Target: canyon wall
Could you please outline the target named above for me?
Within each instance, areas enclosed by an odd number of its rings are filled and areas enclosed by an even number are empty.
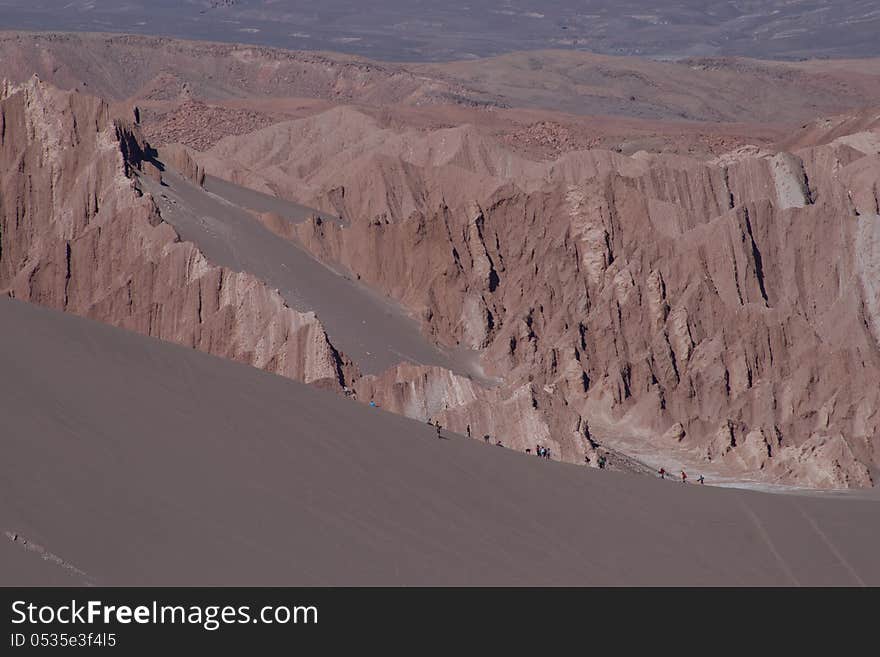
[[[345,358],[334,349],[314,313],[299,313],[286,306],[281,296],[250,275],[211,265],[192,243],[182,242],[172,227],[164,221],[152,197],[141,192],[136,173],[150,171],[157,175],[146,146],[131,123],[112,117],[106,103],[79,93],[58,91],[35,78],[19,86],[2,83],[0,95],[0,291],[20,299],[63,310],[252,365],[296,379],[337,388],[342,385]]]
[[[371,396],[410,416],[434,416],[457,430],[488,431],[518,449],[548,442],[568,461],[590,454],[589,426],[599,421],[651,433],[658,446],[685,448],[699,458],[771,480],[823,487],[870,486],[880,444],[880,348],[878,344],[878,177],[880,162],[874,141],[864,136],[791,152],[741,151],[709,163],[674,157],[639,154],[628,164],[610,164],[584,177],[570,175],[535,192],[502,185],[485,200],[414,212],[406,220],[378,221],[363,217],[346,227],[316,220],[298,227],[297,238],[319,257],[344,264],[361,279],[410,306],[438,342],[480,349],[486,373],[504,382],[493,388],[480,388],[434,371],[386,373],[384,380],[364,382]]]

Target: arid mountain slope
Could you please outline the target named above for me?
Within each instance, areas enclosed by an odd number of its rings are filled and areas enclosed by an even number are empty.
[[[680,484],[553,463],[449,435],[439,441],[430,427],[259,371],[110,327],[7,299],[0,299],[0,391],[4,456],[0,461],[0,578],[4,583],[128,585],[721,585],[880,585],[880,500],[838,496],[770,495]],[[40,561],[36,547],[58,561]]]
[[[880,90],[880,63],[873,59],[827,63],[822,61],[772,62],[735,58],[693,58],[671,62],[632,57],[614,57],[562,51],[514,52],[496,58],[414,66],[412,70],[439,80],[452,80],[517,107],[541,107],[575,113],[653,118],[785,123],[811,119],[818,115],[878,104],[877,95]]]
[[[292,311],[280,296],[252,276],[211,265],[191,243],[181,242],[172,227],[163,221],[154,200],[141,191],[133,175],[137,168],[157,174],[132,126],[112,118],[106,103],[76,92],[62,92],[34,78],[20,86],[3,83],[0,92],[0,288],[11,296],[95,319],[250,364],[302,380],[340,386],[344,360],[329,343],[315,314]]]
[[[485,349],[483,367],[506,383],[486,400],[484,391],[461,392],[462,382],[438,380],[431,394],[414,390],[402,396],[398,388],[413,372],[369,390],[372,396],[387,388],[385,404],[411,414],[416,400],[431,396],[443,422],[463,432],[469,424],[478,436],[487,431],[520,448],[549,440],[566,459],[579,460],[590,451],[586,428],[601,420],[647,430],[710,461],[769,478],[818,486],[871,486],[880,447],[880,348],[878,344],[878,175],[880,160],[874,131],[839,137],[825,145],[778,153],[744,149],[709,163],[668,156],[605,157],[588,173],[553,175],[542,189],[498,186],[489,197],[419,211],[391,223],[353,215],[350,227],[309,223],[298,227],[298,238],[320,257],[347,265],[357,276],[402,301],[424,318],[426,329],[441,342]],[[346,188],[346,202],[356,205],[359,189]]]
[[[429,104],[433,102],[476,102],[477,92],[472,93],[454,82],[437,81],[411,72],[401,65],[381,63],[336,53],[300,52],[234,44],[191,42],[155,37],[122,35],[0,32],[0,59],[5,76],[17,81],[35,74],[61,88],[83,90],[116,101],[157,102],[173,100],[237,98],[259,96],[319,98],[345,102]]]
[[[837,140],[841,143],[853,145],[857,149],[870,152],[876,147],[877,134],[880,130],[880,107],[871,107],[859,112],[820,118],[809,122],[801,126],[799,130],[782,141],[781,146],[789,149],[828,144]]]
[[[160,163],[141,139],[136,126],[112,117],[106,103],[76,92],[63,92],[34,79],[20,86],[5,86],[0,108],[4,173],[0,195],[3,200],[0,290],[12,296],[78,314],[253,365],[298,380],[342,389],[362,372],[377,374],[403,361],[469,372],[471,359],[445,355],[419,333],[419,326],[399,306],[322,265],[301,249],[277,238],[235,203],[202,188],[205,173],[182,148],[164,147]],[[263,198],[268,207],[308,209]],[[329,320],[333,344],[315,310]],[[180,172],[159,172],[166,164]],[[335,347],[350,351],[354,362]]]
[[[439,104],[480,108],[529,107],[588,115],[610,115],[648,119],[796,123],[810,120],[821,114],[834,114],[880,103],[880,63],[873,59],[844,62],[768,62],[742,59],[704,58],[670,61],[606,56],[580,52],[550,51],[511,54],[495,58],[424,65],[380,62],[334,53],[302,52],[236,44],[181,41],[167,38],[122,35],[0,32],[0,61],[5,76],[20,82],[35,74],[61,88],[83,90],[112,100],[161,107],[162,103],[251,98],[302,98],[378,106],[398,104],[421,107]]]
[[[512,178],[530,186],[544,177],[546,166],[519,156],[467,126],[425,132],[413,129],[399,131],[383,127],[372,117],[351,108],[338,107],[307,118],[280,123],[241,137],[226,137],[203,155],[193,154],[209,173],[344,217],[382,217],[388,220],[400,220],[415,211],[437,206],[446,199],[478,198]]]

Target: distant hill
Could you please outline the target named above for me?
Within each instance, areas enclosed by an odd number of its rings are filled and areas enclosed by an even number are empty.
[[[124,32],[249,43],[307,50],[335,50],[387,60],[436,61],[495,55],[517,50],[572,48],[607,54],[673,57],[735,55],[764,58],[795,59],[806,57],[859,57],[880,55],[880,13],[874,0],[756,0],[748,3],[723,0],[683,0],[665,3],[646,0],[552,0],[413,2],[406,0],[324,0],[318,4],[309,0],[186,0],[131,0],[123,4],[113,0],[76,0],[65,3],[48,0],[6,0],[0,3],[0,29],[99,31]]]

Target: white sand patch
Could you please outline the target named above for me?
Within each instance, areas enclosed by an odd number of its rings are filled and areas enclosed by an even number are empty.
[[[803,164],[800,159],[788,153],[780,153],[770,158],[770,168],[776,189],[778,206],[783,209],[802,207],[808,204],[809,199],[804,177]]]
[[[858,229],[856,233],[856,245],[855,254],[857,274],[862,287],[865,309],[870,330],[876,341],[880,344],[880,215],[864,215],[859,218]]]

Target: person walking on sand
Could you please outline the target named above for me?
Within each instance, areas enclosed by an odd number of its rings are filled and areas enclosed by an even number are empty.
[[[701,474],[698,479],[698,481],[700,485],[704,485],[704,476]]]
[[[686,484],[687,482],[687,475],[685,471],[683,469],[681,472],[681,482]]]
[[[487,445],[490,441],[490,435],[488,434],[484,434],[484,440],[486,443]]]
[[[438,421],[436,424],[436,431],[437,437],[438,439],[442,438],[441,431],[441,425]]]
[[[661,467],[659,470],[659,476],[661,479],[665,479],[665,477],[666,473],[665,468]]]

